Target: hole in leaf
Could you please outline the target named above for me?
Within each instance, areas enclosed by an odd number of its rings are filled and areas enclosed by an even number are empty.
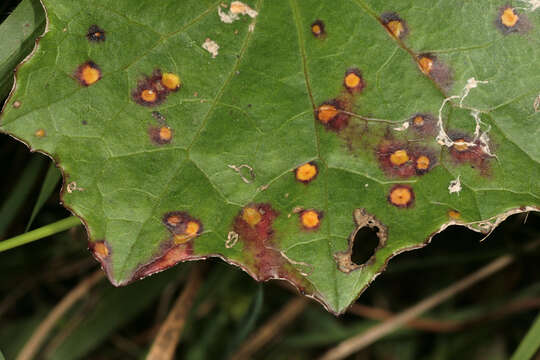
[[[364,227],[357,231],[354,237],[351,258],[352,262],[357,265],[361,265],[367,262],[375,253],[375,251],[379,244],[379,239],[377,233],[380,230],[376,227],[372,228],[368,227]]]

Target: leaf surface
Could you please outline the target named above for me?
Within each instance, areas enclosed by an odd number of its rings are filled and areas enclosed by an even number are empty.
[[[123,285],[183,261],[217,256],[244,269],[257,280],[285,279],[335,313],[343,312],[398,253],[426,245],[434,234],[452,224],[460,224],[488,234],[501,220],[514,213],[539,209],[539,172],[540,16],[534,1],[515,3],[513,8],[500,1],[415,2],[362,0],[334,3],[308,0],[231,2],[189,1],[150,1],[104,0],[69,2],[44,0],[49,25],[33,57],[18,69],[15,88],[1,118],[2,129],[28,144],[33,149],[52,155],[64,173],[63,203],[85,222],[94,256],[101,261],[113,285]],[[367,239],[354,234],[367,227],[380,238],[373,255],[362,264],[354,263],[353,248]]]

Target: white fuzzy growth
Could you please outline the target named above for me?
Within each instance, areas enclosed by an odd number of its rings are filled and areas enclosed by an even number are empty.
[[[240,18],[239,17],[239,16],[230,12],[231,11],[227,12],[222,11],[221,7],[218,7],[218,14],[220,18],[221,21],[225,23],[232,23]]]
[[[459,175],[456,179],[451,181],[448,187],[449,192],[450,194],[455,193],[459,193],[462,189],[462,188],[460,180],[460,176]]]
[[[212,53],[212,58],[214,58],[218,55],[219,45],[214,41],[208,38],[207,38],[203,44],[202,45],[203,49],[207,50],[211,55]]]

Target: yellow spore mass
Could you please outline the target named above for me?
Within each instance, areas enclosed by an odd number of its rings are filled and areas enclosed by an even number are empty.
[[[145,101],[146,102],[155,102],[157,98],[157,95],[155,91],[151,89],[146,89],[141,92],[141,99]]]
[[[172,136],[172,131],[169,127],[165,126],[164,126],[159,129],[159,137],[163,140],[167,141],[171,140]]]
[[[164,87],[171,91],[175,91],[176,90],[180,87],[181,83],[179,76],[175,74],[171,73],[165,73],[162,75],[161,82]]]
[[[454,142],[453,147],[455,149],[458,151],[465,151],[468,149],[468,145],[466,143],[464,139],[459,139]]]
[[[393,189],[390,194],[390,202],[395,205],[398,206],[405,206],[409,204],[409,203],[412,199],[412,195],[411,190],[405,187],[398,187],[394,189]]]
[[[398,166],[403,164],[410,160],[406,150],[398,150],[391,154],[390,158],[390,162],[394,165]]]
[[[422,57],[418,60],[418,64],[421,70],[424,74],[428,74],[430,73],[433,66],[433,60],[428,57],[424,57],[426,56]]]
[[[519,17],[514,11],[512,8],[506,8],[503,12],[500,18],[502,24],[508,27],[511,27],[515,26],[519,19]]]
[[[91,85],[97,82],[100,78],[101,74],[99,69],[95,68],[88,64],[87,64],[82,68],[81,73],[81,81],[87,86]]]
[[[252,207],[247,207],[243,209],[242,214],[242,219],[251,226],[253,227],[259,223],[261,221],[262,217],[259,211],[256,209]]]
[[[296,174],[296,178],[301,181],[309,181],[314,178],[317,173],[317,168],[314,164],[307,163],[297,168]]]
[[[422,155],[417,158],[416,165],[417,169],[423,170],[427,170],[428,169],[430,164],[430,160],[428,156]]]
[[[388,22],[386,25],[391,32],[395,37],[399,38],[401,34],[404,30],[404,27],[402,22],[398,20],[395,20]]]
[[[303,226],[309,229],[310,229],[314,228],[318,226],[320,222],[319,215],[316,211],[312,210],[308,210],[301,213],[301,222]]]
[[[350,73],[346,75],[345,80],[345,84],[347,88],[355,88],[360,84],[361,80],[361,79],[357,74],[353,73]]]
[[[339,111],[335,106],[327,104],[326,104],[319,106],[317,114],[319,120],[324,124],[326,124],[336,116],[338,115]]]

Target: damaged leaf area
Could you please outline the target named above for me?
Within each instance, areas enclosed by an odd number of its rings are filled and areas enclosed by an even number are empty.
[[[336,3],[309,0],[225,2],[140,0],[135,8],[128,0],[43,1],[48,17],[47,29],[30,58],[17,69],[15,85],[0,118],[1,130],[54,159],[64,173],[63,204],[84,221],[89,237],[89,248],[115,286],[124,285],[186,261],[218,257],[243,269],[256,280],[284,279],[337,315],[343,312],[387,265],[394,255],[427,245],[434,235],[450,225],[463,225],[487,235],[510,214],[539,210],[540,113],[539,109],[540,10],[526,3],[485,0],[442,2],[434,8],[428,0],[401,1],[354,0]],[[355,235],[365,229],[376,233],[379,243],[364,263],[354,262],[353,249],[364,237]]]

